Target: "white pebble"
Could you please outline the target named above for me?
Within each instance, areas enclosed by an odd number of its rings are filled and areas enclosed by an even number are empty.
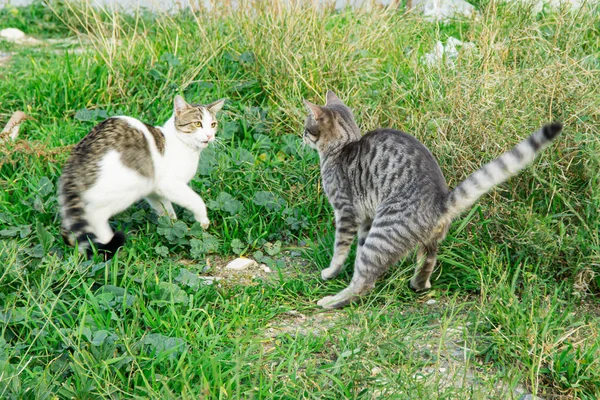
[[[437,303],[437,301],[433,299],[430,299],[426,301],[425,304],[428,305],[433,305]]]
[[[25,38],[25,33],[20,30],[16,28],[8,28],[0,30],[0,37],[11,41],[15,41],[20,40]]]
[[[222,279],[221,277],[203,276],[198,276],[199,280],[203,282],[203,283],[207,285],[211,285],[218,281]]]
[[[264,272],[269,273],[274,272],[265,264],[260,264],[260,266],[259,266]]]
[[[257,266],[257,262],[251,259],[240,257],[230,262],[225,268],[225,269],[241,271],[241,270],[245,270],[249,268]]]

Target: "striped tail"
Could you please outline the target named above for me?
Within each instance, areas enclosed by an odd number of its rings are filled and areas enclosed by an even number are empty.
[[[530,164],[535,158],[561,131],[563,127],[561,123],[556,122],[546,125],[518,144],[514,148],[477,170],[455,188],[449,195],[446,202],[447,209],[440,221],[449,223],[453,219],[473,205],[477,199],[494,187],[516,174]]]
[[[92,259],[94,254],[94,247],[98,254],[106,260],[110,260],[114,255],[119,247],[123,246],[125,239],[124,233],[120,231],[116,232],[111,240],[105,244],[100,243],[91,228],[85,217],[85,211],[83,202],[76,186],[67,181],[64,183],[62,178],[59,187],[59,202],[61,215],[62,219],[61,224],[61,235],[66,244],[72,246],[77,242],[79,251],[85,254],[88,259]]]

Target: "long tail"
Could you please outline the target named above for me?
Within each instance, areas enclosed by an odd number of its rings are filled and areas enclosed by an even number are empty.
[[[63,180],[62,177],[59,186],[59,202],[62,219],[61,226],[61,234],[66,244],[72,246],[77,242],[79,251],[85,254],[88,259],[92,258],[94,254],[94,250],[90,244],[93,244],[98,254],[102,256],[105,260],[111,259],[119,247],[123,246],[125,242],[125,237],[124,233],[120,231],[116,232],[111,240],[105,244],[99,242],[85,217],[85,209],[77,185],[71,184],[68,179]]]
[[[523,169],[533,161],[539,152],[549,145],[552,140],[560,133],[563,127],[561,123],[556,122],[543,126],[543,127],[518,144],[514,148],[477,170],[455,188],[449,195],[446,204],[448,208],[440,220],[447,223],[472,206],[478,198],[495,186],[503,182]]]

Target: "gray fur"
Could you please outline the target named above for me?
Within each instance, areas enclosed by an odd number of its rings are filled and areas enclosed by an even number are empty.
[[[371,289],[378,278],[396,262],[416,247],[422,264],[410,281],[410,287],[417,291],[429,289],[431,285],[429,280],[435,266],[438,244],[445,236],[452,219],[468,208],[483,194],[532,162],[535,157],[563,128],[560,124],[548,125],[517,145],[514,149],[479,169],[453,190],[449,190],[437,161],[426,147],[411,135],[391,129],[380,129],[361,135],[349,108],[342,103],[333,92],[327,92],[327,105],[323,107],[304,101],[310,111],[305,127],[304,142],[319,151],[323,187],[335,211],[336,231],[333,257],[329,267],[322,271],[322,279],[331,279],[341,272],[354,237],[358,234],[358,244],[352,281],[348,287],[336,295],[323,298],[317,303],[326,308],[342,307]]]

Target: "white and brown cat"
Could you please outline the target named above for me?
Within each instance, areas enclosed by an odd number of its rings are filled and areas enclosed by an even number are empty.
[[[113,233],[108,220],[143,197],[159,215],[168,214],[171,218],[176,219],[173,202],[191,211],[205,229],[210,225],[205,204],[201,197],[187,185],[196,173],[200,154],[215,138],[217,124],[216,113],[224,106],[225,98],[207,105],[194,105],[186,103],[178,94],[174,100],[174,111],[172,116],[163,126],[157,127],[146,124],[134,118],[125,116],[112,117],[95,126],[74,148],[64,168],[60,181],[58,195],[62,220],[62,236],[67,244],[74,245],[77,241],[79,250],[90,258],[93,254],[92,243],[105,259],[110,259],[116,250],[124,244],[125,237],[122,232]]]

